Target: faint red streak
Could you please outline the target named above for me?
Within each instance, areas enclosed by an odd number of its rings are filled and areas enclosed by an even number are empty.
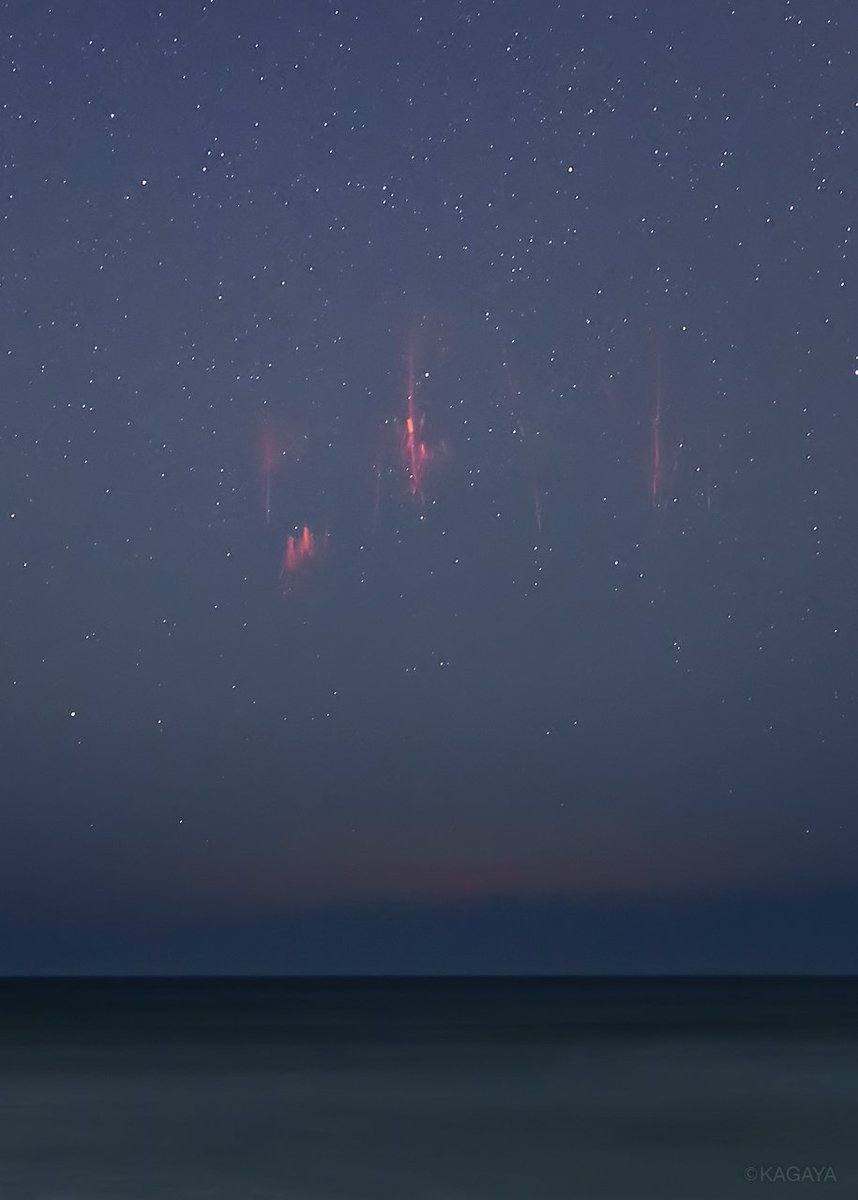
[[[424,418],[417,414],[415,395],[416,388],[414,362],[413,344],[409,344],[408,357],[408,386],[406,415],[401,441],[402,458],[412,495],[423,495],[423,477],[426,465],[431,457],[431,453],[423,437]]]
[[[282,453],[269,429],[264,429],[262,436],[261,461],[262,489],[262,499],[266,525],[270,525],[271,515],[271,496],[272,474]]]
[[[535,485],[534,490],[534,508],[537,531],[541,536],[542,530],[543,513],[542,510],[542,500],[539,488]]]
[[[381,508],[382,486],[382,471],[381,466],[376,465],[374,469],[375,478],[374,493],[374,502],[373,509],[374,521],[377,525]]]

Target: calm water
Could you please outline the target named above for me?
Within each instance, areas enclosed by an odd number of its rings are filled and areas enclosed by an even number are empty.
[[[711,1199],[858,1194],[858,980],[776,980],[421,980],[0,982],[0,1197],[13,1200],[216,1200],[424,1200]],[[777,1168],[832,1168],[837,1182],[779,1182]],[[757,1181],[745,1180],[746,1168],[764,1173]]]

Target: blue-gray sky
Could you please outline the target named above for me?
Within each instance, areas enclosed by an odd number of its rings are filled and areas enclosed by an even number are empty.
[[[479,0],[394,3],[6,3],[0,119],[0,544],[3,590],[0,970],[604,970],[858,969],[855,951],[831,932],[855,915],[858,520],[858,343],[853,249],[858,152],[858,10],[850,0],[550,4]]]

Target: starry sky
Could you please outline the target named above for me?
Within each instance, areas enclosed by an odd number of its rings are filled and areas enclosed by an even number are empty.
[[[5,3],[0,120],[0,553],[2,557],[0,971],[856,970],[858,715],[858,409],[855,238],[858,143],[858,7],[850,0],[540,2],[516,0],[184,0],[149,2]]]

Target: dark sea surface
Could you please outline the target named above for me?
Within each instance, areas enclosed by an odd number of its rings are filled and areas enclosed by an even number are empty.
[[[858,1196],[858,980],[762,979],[425,979],[0,981],[0,1197],[24,1200],[276,1200],[529,1200],[583,1198],[686,1200],[785,1195]]]

